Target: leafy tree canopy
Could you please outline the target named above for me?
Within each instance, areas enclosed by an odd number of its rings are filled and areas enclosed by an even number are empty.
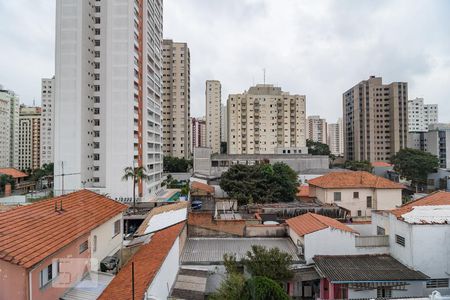
[[[314,155],[325,155],[330,156],[331,154],[331,152],[328,145],[320,142],[318,142],[308,139],[306,142],[307,147],[308,149],[308,153]]]
[[[412,185],[416,186],[420,184],[426,184],[428,174],[434,172],[439,166],[439,160],[436,156],[424,151],[413,149],[406,148],[401,150],[395,155],[391,159],[391,163],[394,164],[394,170],[398,172],[401,176],[411,181]]]
[[[275,163],[274,165],[266,164],[260,164],[251,166],[247,165],[234,165],[226,172],[222,174],[220,182],[220,187],[231,197],[238,200],[239,204],[258,203],[285,202],[294,201],[298,183],[297,174],[287,165],[283,163]]]
[[[246,281],[244,286],[242,295],[240,299],[263,300],[289,300],[290,298],[287,294],[282,288],[279,283],[267,277],[261,276],[256,276],[251,278]]]
[[[373,166],[372,168],[372,164],[368,161],[346,161],[343,168],[355,171],[361,171],[372,172]]]
[[[6,184],[11,184],[11,188],[14,189],[15,185],[15,181],[13,177],[9,175],[1,174],[0,177],[0,191],[4,191]]]
[[[247,269],[252,276],[263,276],[271,279],[277,282],[282,282],[291,279],[294,275],[290,267],[292,263],[292,257],[287,253],[281,251],[277,248],[268,249],[262,246],[253,245],[251,251],[247,251],[246,257],[242,259],[242,263]]]
[[[192,160],[188,160],[184,158],[180,158],[168,156],[164,156],[163,161],[163,166],[164,172],[175,173],[188,172],[189,170],[192,166]]]

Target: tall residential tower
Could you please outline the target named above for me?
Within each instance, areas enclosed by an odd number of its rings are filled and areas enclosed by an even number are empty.
[[[40,141],[41,145],[40,154],[40,162],[41,166],[45,164],[54,163],[54,157],[53,155],[54,151],[54,120],[55,114],[54,107],[55,109],[54,84],[55,80],[53,76],[53,78],[43,78],[41,81],[41,99],[42,103],[41,108],[42,108],[41,115],[41,136]]]
[[[343,156],[344,154],[344,144],[343,129],[343,125],[342,118],[339,118],[337,123],[334,123],[328,124],[327,141],[327,143],[330,149],[331,154],[335,155],[336,156]]]
[[[173,42],[172,40],[163,40],[163,95],[162,93],[163,102],[162,106],[163,112],[163,149],[164,155],[182,158],[189,158],[191,154],[190,139],[190,67],[190,54],[189,49],[186,43]]]
[[[428,129],[428,125],[438,123],[438,104],[424,104],[424,98],[416,98],[408,101],[408,124],[409,132],[426,132]]]
[[[343,112],[345,156],[346,160],[354,160],[359,161],[366,160],[371,162],[380,161],[387,161],[400,150],[407,146],[408,121],[408,113],[407,109],[408,99],[408,86],[406,82],[394,82],[386,85],[382,83],[382,77],[371,76],[368,80],[362,81],[347,91],[343,95]]]
[[[315,142],[319,142],[325,144],[327,143],[327,123],[325,119],[321,118],[319,117],[321,116],[309,116],[306,123],[307,127],[307,139],[311,140]]]
[[[38,168],[42,165],[40,164],[41,134],[41,107],[31,107],[21,106],[19,114],[19,146],[17,150],[19,167],[20,170],[33,170]]]
[[[125,167],[139,166],[146,167],[150,180],[138,182],[136,193],[142,202],[159,190],[162,173],[162,146],[161,109],[163,13],[162,0],[125,0],[115,1],[59,0],[56,6],[56,59],[55,90],[55,195],[85,187],[123,201],[130,201],[133,194],[133,183],[122,180]]]
[[[216,80],[207,80],[206,83],[205,97],[206,99],[206,146],[212,149],[212,153],[220,153],[221,131],[221,83]]]
[[[279,153],[292,154],[307,153],[306,144],[306,126],[305,122],[306,98],[304,95],[291,95],[287,92],[283,92],[280,87],[276,87],[268,84],[259,84],[240,94],[235,94],[229,95],[227,106],[228,112],[228,154],[274,154]]]
[[[19,144],[19,98],[13,91],[7,90],[0,85],[0,168],[11,167],[18,168],[18,158],[17,151]]]

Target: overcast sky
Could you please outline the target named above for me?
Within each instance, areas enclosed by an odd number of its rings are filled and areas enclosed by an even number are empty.
[[[342,93],[360,81],[372,75],[383,76],[384,82],[403,81],[409,82],[409,98],[424,97],[426,102],[440,104],[440,121],[450,123],[450,1],[442,0],[401,1],[337,0],[331,1],[307,0],[164,0],[164,37],[188,43],[191,53],[191,107],[193,116],[204,115],[204,87],[206,79],[216,79],[222,82],[222,101],[226,102],[228,94],[242,92],[254,83],[262,83],[264,67],[266,71],[266,82],[278,85],[290,93],[307,95],[307,114],[320,114],[333,123],[341,114]],[[52,76],[54,72],[54,24],[55,0],[0,0],[0,83],[19,94],[23,103],[32,104],[34,98],[40,104],[40,78]]]

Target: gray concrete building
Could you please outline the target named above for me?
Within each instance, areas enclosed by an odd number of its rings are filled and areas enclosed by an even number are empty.
[[[408,112],[407,108],[408,100],[408,84],[405,82],[393,82],[389,84],[383,84],[381,77],[372,76],[367,80],[362,81],[347,91],[343,95],[343,109],[344,137],[345,159],[359,161],[366,160],[371,162],[378,161],[389,161],[391,156],[407,146],[408,120]]]
[[[221,131],[221,85],[220,81],[216,80],[207,80],[206,83],[205,93],[206,103],[206,145],[213,150],[213,153],[220,153]]]
[[[408,101],[408,124],[409,132],[423,132],[428,130],[428,126],[434,123],[438,123],[438,104],[424,104],[424,98],[416,98]]]
[[[11,167],[18,168],[18,158],[17,151],[19,143],[19,97],[12,91],[4,89],[0,84],[0,168]]]

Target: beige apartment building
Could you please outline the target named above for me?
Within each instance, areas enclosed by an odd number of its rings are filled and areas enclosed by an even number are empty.
[[[306,104],[306,97],[303,95],[291,95],[280,88],[273,85],[265,84],[259,84],[240,94],[235,94],[229,95],[227,106],[228,110],[228,154],[276,154],[274,153],[292,154],[307,153],[306,147],[306,118],[305,114]]]
[[[172,40],[163,40],[163,81],[162,106],[163,116],[162,120],[163,126],[163,155],[181,158],[189,158],[191,154],[191,139],[190,110],[190,54],[189,49],[186,43],[173,42]]]
[[[40,167],[41,131],[41,107],[31,107],[21,106],[19,116],[19,137],[18,160],[20,170],[33,170]]]
[[[344,154],[344,146],[343,127],[343,123],[342,118],[339,118],[337,122],[338,123],[332,123],[328,124],[327,137],[327,143],[330,149],[331,154],[332,154],[336,156],[343,156]]]
[[[207,80],[206,83],[205,95],[206,101],[206,146],[212,149],[213,153],[220,153],[221,131],[221,85],[220,81],[216,80]]]
[[[18,147],[19,115],[19,97],[12,91],[4,89],[0,84],[0,168],[6,168],[11,167],[18,168],[18,158],[17,151]]]
[[[343,106],[344,138],[345,158],[348,160],[354,160],[358,161],[365,160],[372,162],[377,161],[389,161],[392,155],[396,154],[401,149],[407,147],[408,119],[408,86],[406,82],[395,82],[388,84],[383,84],[381,77],[372,76],[367,80],[362,81],[347,91],[343,95]]]
[[[55,78],[43,78],[41,81],[41,98],[42,104],[41,127],[41,138],[40,163],[42,167],[45,164],[53,163],[54,161],[53,150],[54,152],[54,128],[55,106],[55,92],[54,88]]]
[[[318,142],[326,144],[327,142],[327,123],[325,119],[321,118],[319,117],[321,116],[308,116],[307,119],[307,139],[311,140],[315,142]]]

